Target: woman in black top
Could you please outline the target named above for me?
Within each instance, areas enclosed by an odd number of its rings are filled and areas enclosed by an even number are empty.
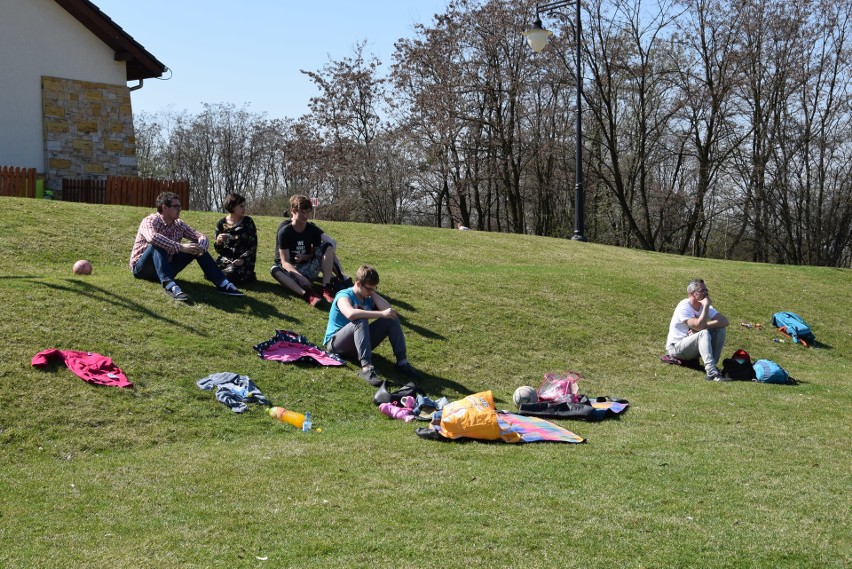
[[[215,232],[214,247],[219,256],[216,261],[218,265],[229,279],[235,283],[246,283],[256,280],[255,266],[258,241],[256,227],[251,217],[245,215],[246,209],[246,201],[244,197],[235,193],[231,193],[225,198],[224,207],[228,214],[217,223]]]

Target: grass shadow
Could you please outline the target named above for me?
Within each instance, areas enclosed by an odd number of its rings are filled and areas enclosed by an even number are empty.
[[[416,324],[412,324],[409,319],[402,315],[399,315],[399,321],[411,330],[422,336],[432,339],[445,341],[446,337]],[[405,302],[390,296],[382,292],[381,295],[384,299],[388,301],[392,307],[402,309],[411,312],[417,312],[417,309]]]
[[[380,292],[381,296],[391,304],[391,306],[396,307],[412,312],[417,312],[416,308],[405,302],[394,298],[388,295],[384,292]]]
[[[125,297],[118,295],[107,289],[72,279],[65,279],[68,282],[77,286],[69,287],[51,283],[37,279],[33,279],[29,282],[48,288],[85,296],[100,301],[104,300],[103,296],[107,297],[112,304],[123,307],[128,310],[140,313],[202,336],[208,336],[208,334],[184,323],[164,316],[145,307]]]
[[[476,392],[466,386],[453,380],[435,375],[429,374],[418,368],[421,378],[415,382],[430,398],[435,399],[446,396],[461,394],[459,398]],[[396,371],[393,363],[385,358],[374,354],[374,364],[379,372],[395,389],[403,386],[413,380]]]
[[[286,293],[291,296],[287,290],[281,284],[258,280],[252,282],[238,285],[242,291],[252,291],[260,293],[279,294]]]
[[[264,320],[277,319],[285,320],[291,323],[301,323],[300,319],[285,314],[272,304],[258,299],[248,294],[243,297],[232,297],[218,292],[208,283],[181,282],[181,288],[196,302],[201,301],[214,308],[230,312],[242,307],[246,307],[251,315]],[[251,289],[243,289],[244,292]]]
[[[418,325],[411,323],[405,316],[399,315],[400,323],[414,332],[424,337],[437,340],[445,341],[447,338],[442,335]]]

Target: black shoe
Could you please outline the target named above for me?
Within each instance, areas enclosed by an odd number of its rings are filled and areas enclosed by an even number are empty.
[[[182,291],[178,285],[175,285],[169,289],[166,289],[166,292],[174,299],[178,301],[187,303],[191,303],[191,299],[187,294]]]
[[[385,380],[383,380],[373,397],[373,403],[377,406],[383,403],[388,403],[392,401],[392,395],[387,389]]]
[[[451,440],[444,436],[440,434],[436,429],[428,428],[417,428],[414,433],[419,437],[423,439],[430,440],[434,440],[447,442]]]
[[[330,284],[335,293],[348,288],[350,288],[355,285],[350,277],[343,279],[339,277],[334,277]]]
[[[394,402],[399,403],[406,396],[417,397],[419,394],[425,396],[425,392],[421,389],[412,381],[400,388],[399,390],[392,392],[387,389],[387,381],[383,379],[373,397],[373,401],[376,406],[383,404],[381,403]]]
[[[362,370],[358,372],[358,376],[362,379],[367,382],[371,385],[375,387],[380,387],[383,381],[374,368],[372,367],[366,370]]]
[[[227,295],[237,297],[241,297],[245,296],[233,283],[229,282],[227,285],[221,286],[216,287],[218,292]]]
[[[404,375],[412,379],[417,380],[422,379],[420,374],[410,363],[406,363],[401,365],[396,363],[395,370]]]

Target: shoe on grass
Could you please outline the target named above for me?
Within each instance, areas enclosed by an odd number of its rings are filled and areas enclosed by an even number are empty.
[[[166,292],[174,299],[181,302],[190,303],[191,301],[190,297],[185,293],[181,289],[177,284],[166,290]]]
[[[358,376],[365,381],[371,385],[375,387],[381,387],[383,379],[379,376],[374,367],[372,367],[365,370],[363,369],[358,372]]]
[[[311,306],[315,307],[323,300],[322,297],[313,292],[313,290],[309,289],[302,295],[302,299]]]
[[[731,379],[723,375],[719,370],[714,368],[714,369],[707,373],[705,380],[709,381],[724,382],[731,381]]]
[[[331,285],[328,285],[322,288],[322,296],[328,303],[333,303],[335,298],[335,292]]]
[[[422,379],[421,375],[410,363],[406,362],[405,364],[395,364],[395,370],[404,375],[412,379],[417,380]]]
[[[216,287],[218,292],[229,296],[240,297],[245,296],[233,283],[229,282],[225,285]]]

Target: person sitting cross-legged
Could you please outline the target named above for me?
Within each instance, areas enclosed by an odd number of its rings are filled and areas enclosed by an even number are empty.
[[[157,212],[149,215],[141,221],[130,256],[130,268],[134,277],[160,283],[171,297],[182,302],[190,302],[190,298],[175,282],[175,276],[193,261],[197,261],[204,273],[205,277],[213,283],[219,292],[231,296],[244,296],[230,280],[221,271],[208,251],[208,238],[202,233],[194,229],[180,219],[181,205],[179,196],[171,192],[161,192],[156,199]],[[186,238],[189,242],[183,243]]]
[[[335,269],[339,264],[336,255],[334,241],[324,237],[324,231],[309,221],[313,209],[310,199],[302,195],[295,195],[290,198],[290,207],[291,219],[283,221],[279,226],[277,233],[274,264],[269,273],[282,285],[302,298],[312,306],[316,306],[323,298],[330,303],[334,300],[334,291],[331,284]],[[312,291],[312,282],[322,273],[322,297]]]
[[[357,270],[353,286],[337,293],[331,307],[324,342],[327,351],[350,359],[357,358],[361,366],[360,377],[372,385],[378,387],[383,383],[372,362],[372,349],[388,337],[397,361],[396,370],[413,379],[419,379],[420,375],[407,359],[406,342],[397,313],[384,298],[375,292],[379,282],[378,272],[371,265],[363,265]]]

